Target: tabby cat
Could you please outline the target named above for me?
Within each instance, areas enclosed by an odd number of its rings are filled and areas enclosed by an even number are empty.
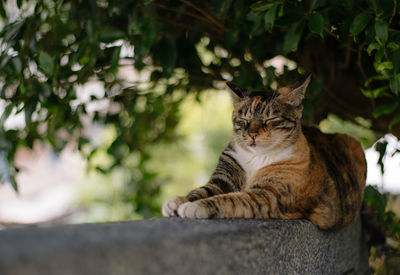
[[[163,216],[179,216],[185,218],[244,218],[267,219],[271,218],[288,219],[306,218],[320,228],[325,230],[339,228],[351,223],[358,214],[362,203],[363,191],[366,179],[366,163],[364,154],[359,142],[345,134],[323,134],[318,129],[301,126],[302,109],[302,100],[311,77],[308,73],[304,78],[289,86],[279,88],[275,91],[253,92],[242,89],[231,83],[227,83],[233,92],[234,108],[232,118],[233,123],[232,140],[222,153],[215,171],[206,185],[190,192],[186,197],[176,196],[164,203],[162,210]]]

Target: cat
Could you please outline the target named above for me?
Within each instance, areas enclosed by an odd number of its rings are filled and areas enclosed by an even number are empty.
[[[352,137],[342,134],[324,134],[315,128],[302,126],[301,121],[303,108],[302,100],[311,78],[311,74],[306,74],[302,79],[288,86],[281,87],[273,91],[256,92],[243,89],[230,82],[226,83],[232,91],[234,108],[232,116],[233,128],[231,141],[221,155],[215,171],[206,185],[192,191],[186,196],[177,196],[165,202],[162,207],[163,216],[179,216],[185,218],[214,218],[295,219],[304,218],[309,220],[319,228],[325,230],[341,228],[351,223],[359,213],[362,204],[366,175],[366,162],[363,150],[359,142]]]

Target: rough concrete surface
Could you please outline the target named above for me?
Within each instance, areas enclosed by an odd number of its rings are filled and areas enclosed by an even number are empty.
[[[192,220],[177,218],[163,218],[147,220],[118,223],[69,225],[44,228],[30,227],[0,231],[0,275],[17,275],[21,274],[38,275],[54,274],[61,275],[94,274],[98,275],[107,274],[117,275],[122,274],[247,274],[366,274],[368,269],[368,257],[366,247],[362,237],[360,221],[356,221],[351,225],[339,231],[325,232],[319,230],[309,222],[304,220],[256,220],[236,219],[214,220]]]

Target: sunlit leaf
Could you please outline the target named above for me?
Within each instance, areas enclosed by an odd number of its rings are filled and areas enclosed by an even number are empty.
[[[388,94],[388,92],[387,92],[389,88],[388,86],[384,86],[372,90],[362,89],[361,87],[361,90],[364,95],[365,96],[371,98],[378,98],[384,96]]]
[[[377,43],[372,43],[368,45],[367,50],[368,54],[369,54],[373,53],[371,52],[380,48],[380,45]]]

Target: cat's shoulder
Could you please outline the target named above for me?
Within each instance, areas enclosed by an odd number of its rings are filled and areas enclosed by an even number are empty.
[[[316,151],[321,152],[325,155],[336,156],[340,155],[345,156],[352,159],[356,159],[364,162],[365,157],[364,156],[363,149],[360,142],[356,139],[346,134],[338,133],[330,134],[321,132],[320,130],[314,127],[302,126],[302,131],[307,141],[309,146],[315,149]]]
[[[333,133],[333,134],[321,132],[318,128],[314,127],[306,126],[302,125],[302,131],[308,142],[313,144],[322,143],[341,143],[346,146],[350,145],[355,146],[361,146],[361,143],[356,139],[346,134],[338,133]]]

